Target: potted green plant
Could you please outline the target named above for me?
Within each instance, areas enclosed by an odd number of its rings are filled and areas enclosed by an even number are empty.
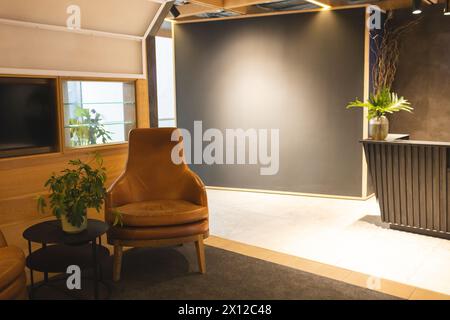
[[[93,145],[97,144],[97,139],[101,139],[102,144],[112,140],[111,136],[111,132],[106,130],[104,125],[102,122],[103,119],[101,114],[94,109],[89,110],[81,107],[77,105],[74,111],[74,118],[69,119],[68,128],[69,128],[72,147],[73,146]]]
[[[372,82],[373,88],[372,93],[367,101],[361,101],[357,100],[349,103],[347,108],[360,107],[368,109],[369,129],[369,138],[376,140],[384,140],[387,136],[389,132],[389,121],[385,115],[400,111],[412,112],[413,109],[408,101],[402,97],[399,98],[391,89],[395,78],[400,52],[400,40],[402,36],[409,32],[419,24],[422,19],[415,19],[404,24],[396,24],[393,20],[394,13],[392,10],[388,12],[384,23],[383,32],[372,32],[372,44],[371,51],[374,55],[375,59],[372,69]]]
[[[80,160],[70,160],[69,165],[73,168],[68,168],[62,171],[60,175],[53,174],[46,182],[45,186],[49,191],[49,203],[52,212],[57,218],[61,220],[62,230],[68,233],[77,233],[81,232],[87,228],[87,209],[92,208],[99,212],[103,205],[106,194],[105,182],[106,180],[106,170],[103,165],[103,161],[100,155],[96,154],[93,160],[95,163],[95,167]],[[38,199],[38,210],[44,214],[47,203],[44,197],[40,196]]]
[[[389,132],[389,122],[385,114],[391,114],[395,112],[402,111],[412,112],[413,109],[408,101],[402,97],[399,98],[397,94],[392,92],[387,88],[383,88],[374,95],[371,95],[369,99],[365,102],[356,100],[348,104],[347,108],[359,107],[368,109],[369,129],[369,137],[374,140],[385,140]]]

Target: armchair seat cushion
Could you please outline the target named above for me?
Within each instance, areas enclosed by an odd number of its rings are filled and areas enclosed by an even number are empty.
[[[127,204],[116,208],[122,215],[122,221],[124,226],[135,227],[146,227],[171,226],[191,223],[204,220],[208,218],[208,208],[204,206],[200,206],[190,202],[182,200],[155,200],[151,201],[146,201]]]
[[[110,244],[114,244],[114,240],[129,240],[134,242],[141,240],[154,240],[169,239],[193,236],[203,234],[206,238],[209,233],[209,227],[208,220],[203,220],[197,222],[181,225],[168,226],[150,227],[111,227],[108,231],[108,241]],[[133,246],[137,246],[135,242]]]
[[[25,258],[23,252],[18,248],[13,246],[9,246],[0,248],[0,291],[1,291],[8,287],[13,283],[24,273],[25,263]]]

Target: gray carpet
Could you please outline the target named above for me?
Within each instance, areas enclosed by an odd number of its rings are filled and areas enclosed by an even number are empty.
[[[391,296],[287,267],[220,249],[206,246],[207,275],[200,275],[197,271],[197,264],[194,246],[189,244],[182,247],[155,249],[130,249],[124,253],[123,259],[122,280],[117,283],[109,282],[111,290],[110,299],[233,299],[237,300],[268,299],[352,299],[376,300],[383,299],[397,299]],[[64,298],[61,294],[49,289],[41,289],[35,298],[53,299]],[[111,279],[110,263],[105,276]]]

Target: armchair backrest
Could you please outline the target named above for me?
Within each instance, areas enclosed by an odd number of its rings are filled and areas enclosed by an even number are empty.
[[[172,161],[172,154],[175,147],[184,158],[182,141],[172,141],[172,133],[177,139],[181,136],[179,130],[175,128],[143,128],[131,130],[129,138],[129,154],[125,172],[118,182],[126,195],[125,202],[143,201],[157,199],[182,199],[186,197],[186,192],[192,179],[190,170],[184,161],[178,164]]]

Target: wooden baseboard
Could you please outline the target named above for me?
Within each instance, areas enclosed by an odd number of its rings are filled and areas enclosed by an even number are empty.
[[[288,195],[324,198],[338,199],[345,200],[357,200],[364,201],[369,199],[375,195],[373,194],[364,197],[348,196],[335,195],[321,194],[306,193],[294,192],[283,191],[271,190],[258,189],[236,188],[227,187],[211,186],[206,186],[207,189],[213,190],[234,191],[242,192],[265,193],[269,194]]]

